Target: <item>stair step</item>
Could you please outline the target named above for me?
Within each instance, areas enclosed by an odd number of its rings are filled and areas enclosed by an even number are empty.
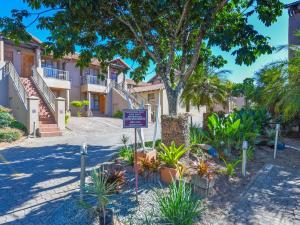
[[[55,127],[41,127],[39,128],[39,132],[60,132],[60,130],[57,126]]]
[[[39,127],[42,128],[57,128],[58,127],[57,124],[52,123],[54,122],[50,123],[41,123],[41,120],[40,123]]]
[[[39,135],[41,137],[51,137],[62,136],[62,132],[60,131],[56,131],[42,132],[40,130]]]

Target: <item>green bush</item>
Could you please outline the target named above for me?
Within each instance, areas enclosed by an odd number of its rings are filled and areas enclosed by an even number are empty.
[[[73,107],[78,108],[77,115],[79,117],[81,117],[82,113],[83,112],[81,112],[84,106],[88,106],[89,105],[89,101],[87,100],[84,100],[80,101],[72,101],[71,104]]]
[[[171,146],[168,147],[162,143],[160,145],[162,151],[158,153],[159,158],[164,162],[165,162],[167,166],[174,167],[178,164],[178,162],[183,155],[189,150],[189,148],[185,148],[183,144],[178,147],[177,148],[174,141],[172,141]]]
[[[134,163],[134,152],[132,148],[123,146],[123,147],[120,148],[119,152],[119,156],[123,159],[127,161],[128,161],[129,165],[133,165]]]
[[[67,125],[69,122],[71,115],[70,111],[66,111],[65,118],[65,124]]]
[[[145,147],[150,148],[154,147],[153,146],[153,141],[148,141],[146,142],[145,143]],[[156,140],[155,144],[155,148],[158,150],[160,148],[161,140],[159,139],[157,140]]]
[[[17,140],[22,136],[21,131],[17,129],[7,128],[2,128],[4,129],[0,129],[0,142],[8,142],[10,143]]]
[[[9,127],[10,125],[14,120],[13,116],[10,113],[6,112],[0,112],[0,128]]]
[[[119,118],[122,119],[123,117],[123,112],[119,110],[117,111],[113,114],[114,119],[115,118]]]
[[[157,193],[157,200],[159,204],[159,210],[163,219],[169,224],[176,225],[191,225],[195,223],[194,220],[200,215],[201,211],[201,201],[196,199],[192,198],[191,188],[183,181],[181,179],[177,185],[176,182],[171,183],[169,189],[169,193]]]
[[[11,128],[15,128],[20,130],[24,132],[25,133],[27,133],[27,129],[26,126],[19,122],[15,120],[10,124],[9,128],[10,127]]]

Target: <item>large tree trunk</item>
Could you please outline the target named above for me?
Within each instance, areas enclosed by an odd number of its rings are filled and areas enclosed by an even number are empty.
[[[170,88],[167,87],[166,89],[168,101],[169,114],[170,116],[173,115],[177,115],[177,106],[178,102],[179,92]]]

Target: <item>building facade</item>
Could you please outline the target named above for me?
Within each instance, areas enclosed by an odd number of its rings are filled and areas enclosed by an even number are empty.
[[[34,126],[38,129],[40,124],[57,124],[56,111],[56,99],[64,99],[64,110],[60,110],[64,114],[69,111],[76,116],[77,109],[72,106],[71,101],[88,100],[89,104],[84,110],[84,116],[111,116],[118,110],[128,108],[128,104],[125,91],[118,84],[122,83],[124,78],[123,71],[128,70],[129,66],[121,59],[115,59],[109,62],[104,74],[104,70],[97,59],[93,59],[88,67],[82,69],[76,66],[79,56],[78,54],[69,55],[65,56],[60,59],[55,59],[51,56],[43,54],[42,42],[35,38],[28,43],[22,43],[18,45],[8,39],[0,36],[0,105],[10,107],[15,115],[21,115],[28,112],[27,102],[29,97],[36,97],[39,99],[38,118]],[[24,118],[20,117],[21,122],[25,124],[32,123],[27,121],[29,116],[25,116]],[[17,101],[23,102],[25,111],[21,113],[22,108],[18,107]]]

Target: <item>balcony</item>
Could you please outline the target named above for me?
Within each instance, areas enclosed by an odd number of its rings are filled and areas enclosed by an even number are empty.
[[[55,68],[53,68],[43,67],[43,73],[45,80],[47,84],[50,88],[66,89],[70,89],[71,87],[69,76],[69,71],[60,70]]]
[[[92,75],[86,75],[82,77],[82,81],[81,90],[83,92],[89,92],[102,93],[106,93],[107,89],[106,82],[106,80],[101,80],[98,76]]]

